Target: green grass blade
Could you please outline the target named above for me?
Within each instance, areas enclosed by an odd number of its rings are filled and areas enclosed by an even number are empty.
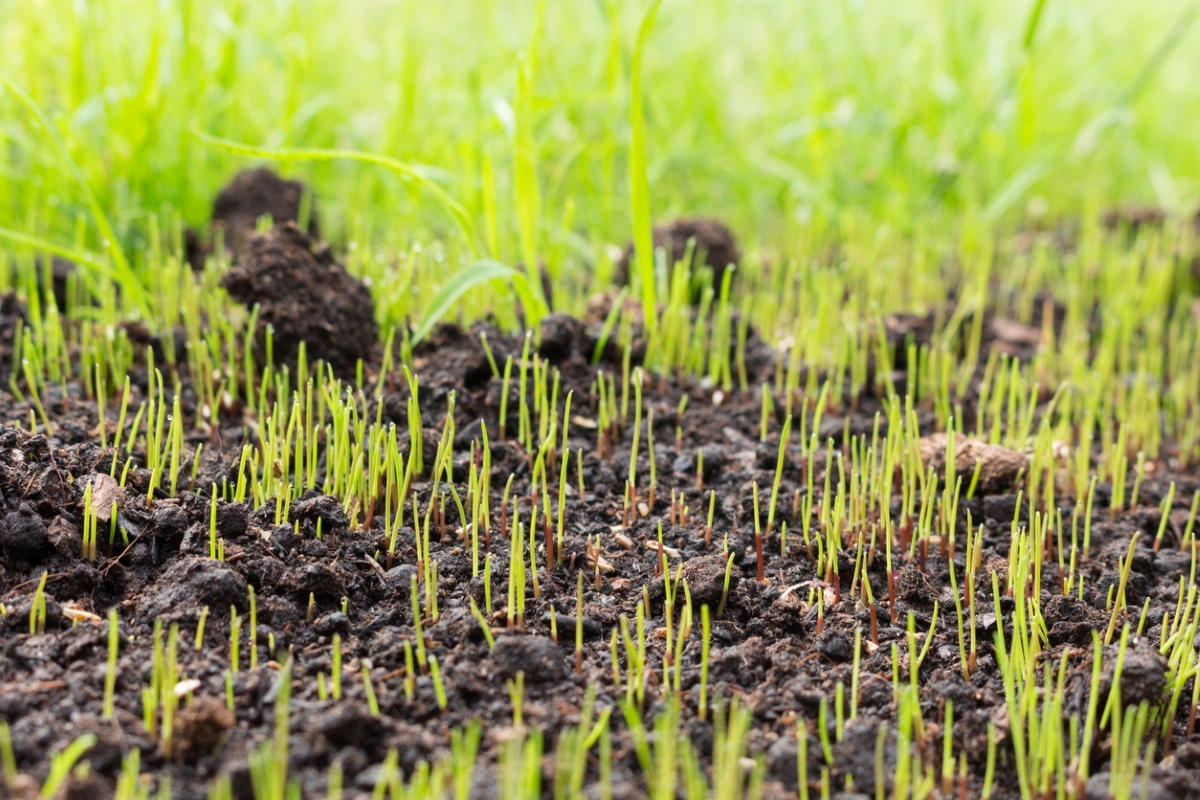
[[[115,278],[121,284],[123,292],[134,302],[145,316],[151,316],[145,292],[124,254],[108,218],[79,167],[72,157],[58,132],[41,108],[26,92],[7,78],[0,77],[0,82],[17,97],[44,130],[52,143],[59,158],[68,168],[83,193],[86,204],[103,242],[107,244],[116,273]]]
[[[534,294],[524,273],[493,260],[483,259],[473,263],[464,269],[452,275],[430,302],[420,324],[413,334],[412,341],[414,345],[425,338],[439,320],[448,313],[459,299],[470,289],[492,280],[502,279],[511,281],[525,307],[527,316],[532,319],[540,319],[544,312],[544,306]]]
[[[641,283],[643,310],[646,328],[652,332],[657,328],[656,284],[654,270],[653,238],[646,153],[646,131],[642,93],[642,63],[646,43],[655,21],[662,0],[654,0],[642,18],[631,66],[631,109],[630,194],[636,265]]]
[[[533,136],[534,112],[534,85],[537,68],[537,52],[545,6],[544,2],[539,2],[533,32],[527,53],[519,62],[517,73],[517,106],[515,110],[514,153],[514,197],[518,222],[522,260],[526,271],[533,279],[535,293],[541,298],[542,288],[537,276],[539,267],[537,253],[539,241],[539,225],[541,213],[541,198],[537,172],[536,149]]]
[[[27,246],[36,250],[44,251],[71,261],[90,270],[103,273],[103,268],[96,260],[93,254],[66,248],[39,237],[6,228],[0,227],[0,239]]]

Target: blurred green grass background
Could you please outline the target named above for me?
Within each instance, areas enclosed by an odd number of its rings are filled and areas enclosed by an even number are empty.
[[[1011,226],[1089,214],[1116,203],[1145,203],[1189,214],[1200,196],[1200,84],[1194,57],[1200,38],[1190,3],[1046,2],[1030,38],[1034,3],[712,0],[666,0],[644,58],[649,174],[654,218],[686,213],[714,214],[728,220],[751,249],[811,240],[811,231],[885,226],[913,233],[954,229],[967,219]],[[208,148],[189,133],[195,129],[256,145],[359,148],[413,163],[464,204],[483,230],[488,161],[492,167],[500,258],[514,264],[520,257],[512,188],[517,68],[532,42],[536,4],[527,1],[449,0],[445,2],[184,0],[8,0],[0,6],[0,72],[46,108],[127,246],[137,249],[147,214],[180,215],[189,225],[205,222],[213,194],[247,159]],[[541,194],[542,251],[555,244],[577,264],[604,262],[605,245],[628,240],[629,62],[643,3],[600,0],[547,2],[537,56],[532,119]],[[280,163],[280,170],[312,180],[329,235],[408,240],[457,235],[443,211],[413,184],[361,163]],[[77,232],[86,210],[69,173],[13,95],[0,100],[0,226],[96,247],[95,233]]]

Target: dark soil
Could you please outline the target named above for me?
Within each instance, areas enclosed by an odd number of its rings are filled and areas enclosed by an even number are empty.
[[[980,494],[959,508],[985,527],[978,667],[968,682],[961,673],[946,557],[935,549],[898,570],[894,606],[877,597],[878,647],[869,642],[869,608],[819,579],[799,533],[790,535],[785,554],[777,531],[763,539],[764,583],[758,579],[751,487],[772,485],[780,422],[759,442],[759,397],[718,393],[693,381],[647,380],[645,402],[654,412],[657,494],[623,526],[622,495],[632,436],[630,424],[605,456],[598,455],[592,382],[598,368],[619,373],[619,360],[589,364],[597,329],[554,315],[545,321],[539,351],[561,371],[563,391],[574,390],[569,447],[583,452],[584,496],[579,495],[571,461],[562,565],[548,569],[544,545],[538,548],[540,595],[529,594],[523,626],[508,626],[504,613],[510,541],[499,525],[500,492],[510,473],[523,520],[531,512],[530,455],[513,441],[518,417],[515,378],[508,404],[507,441],[497,435],[502,381],[492,374],[477,334],[486,331],[497,361],[519,356],[523,339],[484,325],[468,331],[442,324],[414,352],[422,415],[435,447],[452,390],[456,396],[454,475],[465,498],[468,450],[486,420],[491,436],[493,513],[491,542],[494,649],[490,649],[468,603],[484,604],[483,579],[472,575],[470,541],[461,537],[453,501],[432,525],[430,546],[438,567],[438,619],[422,619],[426,647],[438,658],[448,701],[440,710],[431,676],[419,674],[411,698],[405,695],[405,642],[415,642],[410,579],[417,574],[415,531],[405,526],[389,562],[381,512],[370,527],[351,528],[340,501],[309,492],[275,525],[275,507],[218,502],[217,524],[226,561],[208,559],[210,498],[196,490],[229,476],[251,427],[242,417],[223,413],[206,441],[198,480],[172,499],[160,490],[147,501],[149,472],[136,468],[120,503],[115,541],[102,523],[99,560],[91,565],[81,555],[84,486],[110,466],[113,451],[98,445],[96,409],[75,384],[47,391],[54,438],[5,427],[0,433],[0,717],[10,722],[18,768],[41,780],[51,755],[85,732],[96,734],[87,782],[100,797],[110,792],[124,753],[139,748],[144,772],[171,779],[173,797],[201,798],[216,775],[230,775],[235,797],[252,797],[248,757],[273,731],[278,665],[294,657],[289,760],[306,797],[325,797],[325,775],[334,761],[343,765],[348,796],[370,792],[389,747],[408,776],[420,761],[448,756],[451,729],[478,718],[485,727],[475,793],[495,796],[494,760],[513,723],[506,681],[525,673],[525,725],[545,732],[548,751],[565,727],[577,723],[587,684],[597,683],[602,708],[621,703],[625,685],[613,683],[609,637],[646,597],[651,603],[645,626],[652,672],[644,714],[661,710],[664,612],[658,522],[674,568],[681,564],[694,601],[713,610],[709,697],[739,700],[754,713],[749,746],[765,756],[768,798],[796,791],[796,719],[808,719],[809,779],[816,781],[825,762],[815,724],[825,702],[833,740],[835,685],[850,686],[855,629],[864,633],[858,712],[833,747],[832,784],[873,794],[877,726],[896,727],[890,643],[898,643],[907,680],[906,614],[928,631],[935,600],[942,608],[920,679],[926,757],[940,764],[943,702],[954,700],[953,748],[968,757],[967,798],[981,790],[989,721],[1006,733],[1003,687],[991,643],[995,628],[989,570],[1006,568],[1009,529],[1016,511],[1019,454],[1001,453]],[[1133,533],[1142,530],[1129,581],[1130,607],[1152,598],[1146,635],[1133,638],[1120,682],[1122,703],[1162,697],[1165,666],[1157,654],[1158,626],[1191,562],[1177,549],[1197,474],[1166,475],[1166,465],[1141,487],[1142,506],[1111,519],[1103,486],[1098,490],[1084,598],[1061,598],[1050,566],[1041,592],[1050,642],[1045,663],[1069,659],[1068,714],[1088,706],[1092,631],[1106,626],[1106,598]],[[262,303],[262,322],[273,324],[276,362],[292,357],[301,338],[344,373],[361,357],[371,382],[380,359],[366,290],[292,224],[249,237],[226,284],[243,303]],[[172,753],[142,727],[142,690],[149,684],[154,620],[180,625],[180,673],[199,685],[181,706]],[[1152,797],[1200,797],[1200,736],[1186,737],[1182,713],[1174,731],[1175,757],[1153,772]],[[707,766],[713,735],[711,720],[699,720],[700,640],[698,623],[682,654],[682,725]],[[881,401],[867,392],[856,408],[828,408],[820,432],[842,449],[844,431],[868,436]],[[613,781],[630,797],[646,793],[624,722],[613,722]],[[114,719],[101,719],[109,609],[119,611],[121,642]],[[225,673],[230,667],[230,606],[247,619],[250,587],[255,591],[257,640],[242,626],[232,713],[225,708]],[[778,519],[796,533],[803,523],[790,500],[806,485],[803,461],[792,451],[783,469]],[[405,427],[405,381],[388,379],[379,408],[371,400],[367,416]],[[341,701],[319,700],[318,673],[329,677],[334,634],[345,652]],[[752,386],[772,377],[773,353],[752,334],[746,357]],[[1168,480],[1177,481],[1176,502],[1161,550],[1151,546]],[[582,669],[575,669],[576,573],[585,576]],[[29,634],[33,590],[46,573],[46,632]],[[1017,797],[1012,758],[999,758],[994,798]],[[29,408],[0,390],[0,417],[28,421]],[[1116,647],[1104,649],[1100,692],[1112,692]],[[725,610],[718,616],[728,544],[734,562]],[[868,567],[877,596],[888,582],[880,555]],[[369,713],[360,671],[368,670],[381,713]],[[644,435],[636,469],[640,487],[648,486],[649,464]],[[704,519],[711,489],[717,497],[712,538],[706,541]],[[856,552],[850,537],[838,570],[851,575]],[[589,566],[589,540],[599,536],[602,570]],[[690,509],[686,522],[671,513],[672,489]],[[413,498],[428,509],[432,484],[418,481]],[[812,586],[825,593],[823,621],[808,598]],[[1093,754],[1093,775],[1108,769],[1102,741]],[[815,486],[821,486],[827,466],[824,451],[815,458]],[[192,647],[203,608],[209,609],[200,650]],[[896,763],[894,735],[885,740],[884,763]],[[691,402],[679,421],[674,412],[685,393]],[[696,454],[703,450],[704,474],[695,475]],[[545,786],[551,786],[553,762],[545,760]],[[588,764],[589,783],[599,774],[595,757]]]
[[[260,306],[255,343],[258,363],[265,363],[266,326],[272,327],[273,356],[277,363],[295,363],[301,342],[307,343],[308,358],[324,360],[339,377],[354,377],[357,361],[369,359],[378,334],[372,297],[365,284],[351,276],[334,259],[329,244],[318,244],[290,221],[265,232],[249,233],[237,254],[237,263],[222,279],[222,285],[232,297],[248,307]]]
[[[735,267],[741,260],[741,253],[733,232],[723,223],[716,219],[695,217],[685,217],[657,225],[653,228],[653,244],[656,249],[661,248],[665,251],[668,265],[672,266],[685,258],[689,241],[694,241],[692,268],[693,274],[701,266],[708,266],[713,272],[712,284],[715,292],[719,292],[725,270],[731,265]],[[626,285],[630,279],[629,270],[634,254],[634,245],[630,243],[625,247],[617,267],[617,282]]]
[[[214,200],[209,240],[204,240],[194,229],[185,230],[184,256],[195,270],[203,269],[205,258],[212,252],[213,238],[218,230],[222,231],[225,247],[234,254],[242,245],[247,235],[255,231],[259,217],[270,216],[274,224],[299,221],[303,195],[306,187],[302,181],[283,179],[268,167],[240,171],[219,193]],[[316,201],[311,196],[307,232],[315,239],[319,239],[320,233]]]
[[[226,246],[236,252],[247,235],[255,230],[258,218],[268,214],[275,224],[299,221],[302,199],[306,187],[302,181],[283,179],[267,167],[241,171],[224,187],[213,202],[212,226],[224,230]],[[320,235],[315,200],[310,208],[307,232],[316,240]]]

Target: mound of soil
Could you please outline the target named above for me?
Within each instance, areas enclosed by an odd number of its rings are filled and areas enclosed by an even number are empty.
[[[664,249],[669,264],[673,265],[685,258],[689,240],[694,240],[693,272],[700,266],[707,266],[713,271],[713,289],[718,292],[725,271],[730,264],[735,266],[741,261],[741,253],[734,234],[724,223],[712,218],[685,217],[655,226],[653,230],[653,247]],[[634,246],[632,242],[626,245],[617,267],[617,281],[623,284],[629,283],[630,275],[629,270],[634,254]]]
[[[260,305],[255,345],[260,364],[265,357],[265,330],[268,325],[273,328],[273,357],[277,363],[294,363],[301,342],[306,342],[308,357],[322,359],[341,377],[353,376],[357,360],[368,358],[377,336],[373,299],[364,283],[349,275],[334,259],[329,244],[317,244],[292,221],[265,232],[249,233],[237,255],[237,265],[222,278],[222,286],[237,300],[248,308]]]
[[[1162,227],[1168,217],[1164,209],[1156,207],[1123,206],[1107,210],[1102,217],[1103,226],[1110,231],[1117,231],[1126,228],[1131,236],[1135,235],[1143,228],[1157,229]]]
[[[270,215],[274,223],[298,222],[302,197],[306,187],[302,181],[284,179],[267,167],[240,171],[217,195],[213,204],[212,222],[214,230],[218,228],[224,230],[226,246],[236,252],[247,234],[255,231],[257,220],[261,216]],[[320,238],[316,204],[313,200],[309,215],[308,233],[315,238]]]

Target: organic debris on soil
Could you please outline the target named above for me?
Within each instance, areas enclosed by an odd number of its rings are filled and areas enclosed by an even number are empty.
[[[327,243],[318,244],[292,222],[277,225],[270,231],[249,233],[237,254],[236,263],[222,279],[221,284],[232,297],[247,307],[259,306],[255,339],[256,354],[260,364],[267,360],[266,345],[268,325],[271,330],[272,356],[278,364],[295,363],[302,342],[306,344],[309,358],[323,360],[340,377],[353,377],[358,360],[367,360],[376,341],[378,331],[374,316],[374,303],[368,288],[336,262]]]

